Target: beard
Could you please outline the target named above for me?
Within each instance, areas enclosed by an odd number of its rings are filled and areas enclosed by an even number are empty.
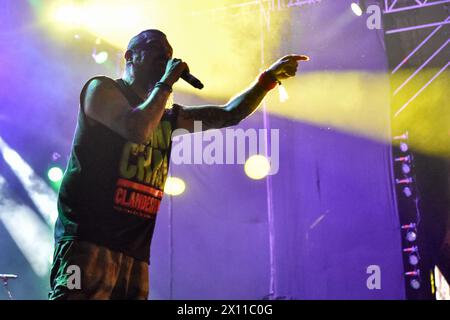
[[[156,80],[155,82],[159,81],[165,73],[167,64],[167,62],[166,62],[158,60],[155,61],[149,65],[147,73],[149,80]]]
[[[165,67],[164,69],[155,64],[145,68],[140,68],[137,73],[136,71],[135,74],[136,78],[138,78],[139,83],[145,88],[153,88],[156,82],[160,81],[165,72]]]

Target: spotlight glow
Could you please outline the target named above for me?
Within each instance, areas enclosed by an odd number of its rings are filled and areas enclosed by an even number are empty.
[[[61,6],[71,4],[82,9],[81,28],[111,46],[124,51],[129,40],[140,31],[153,27],[163,30],[167,35],[178,56],[189,62],[190,69],[208,84],[202,93],[202,99],[226,100],[247,86],[256,77],[256,71],[261,67],[258,53],[261,46],[260,37],[247,35],[259,35],[260,31],[258,10],[248,14],[248,19],[234,19],[230,18],[234,13],[223,12],[211,14],[210,9],[217,7],[218,1],[180,1],[172,0],[160,1],[134,0],[132,7],[125,1],[95,0],[83,1],[53,0]],[[267,111],[275,115],[314,124],[323,125],[379,141],[391,143],[392,138],[386,128],[389,109],[380,106],[391,106],[391,90],[389,77],[385,72],[316,70],[312,72],[301,72],[293,79],[282,82],[289,95],[289,103],[280,104],[279,95],[266,95]],[[447,128],[448,117],[443,117],[440,111],[430,112],[430,101],[435,106],[445,106],[447,102],[448,78],[444,73],[425,89],[428,94],[419,95],[407,108],[413,112],[403,113],[396,120],[400,127],[413,126],[418,130],[414,144],[409,146],[432,155],[450,157],[448,135],[438,133],[438,128]],[[272,34],[281,34],[286,22],[292,18],[288,10],[283,10],[271,17],[270,28]],[[405,87],[397,94],[392,110],[398,110],[417,92],[416,85]],[[405,81],[410,75],[410,70],[399,71],[395,75],[394,83]],[[58,33],[64,28],[50,16],[48,25],[52,27],[49,32]],[[264,50],[271,51],[278,49],[283,39],[275,37]],[[353,13],[350,4],[364,16],[363,6],[358,6],[358,1],[352,0],[347,8],[350,18]],[[424,80],[432,78],[439,70],[432,68],[420,71]],[[196,90],[181,82],[177,82],[177,89],[195,94]],[[205,63],[204,56],[214,56],[215,63]],[[239,70],[239,78],[228,71],[233,69]],[[182,33],[178,22],[185,21]],[[186,34],[195,34],[200,36],[186,38]],[[213,81],[219,73],[222,81]],[[66,41],[68,35],[63,33],[62,41]],[[169,13],[174,19],[165,19]],[[134,18],[124,21],[123,16]],[[343,96],[342,92],[349,93]]]
[[[353,12],[356,16],[361,16],[363,12],[362,11],[361,7],[356,3],[352,3],[351,6],[351,8]]]
[[[51,262],[49,259],[53,253],[53,238],[51,229],[35,214],[31,208],[22,204],[17,203],[11,199],[7,186],[6,180],[0,175],[0,197],[3,201],[0,201],[0,221],[13,239],[36,274],[41,277],[46,277],[50,268]]]
[[[106,62],[108,58],[108,53],[105,51],[100,51],[100,52],[96,54],[97,53],[92,54],[93,58],[97,64],[102,64]]]
[[[257,1],[250,5],[251,9],[245,19],[235,19],[234,12],[216,11],[217,7],[221,7],[230,0],[216,1],[193,0],[189,1],[168,0],[162,1],[134,0],[130,6],[130,1],[120,0],[93,0],[85,1],[63,0],[53,0],[54,6],[49,8],[47,19],[52,27],[49,31],[63,37],[62,42],[68,38],[64,31],[77,26],[81,29],[124,52],[129,39],[144,29],[157,28],[165,32],[178,57],[183,57],[199,77],[209,82],[203,93],[204,97],[226,99],[248,85],[255,78],[260,67],[259,51],[261,46],[259,34],[261,26],[257,22],[260,18],[259,4]],[[277,35],[291,14],[287,10],[282,10],[270,18],[270,30]],[[266,51],[274,50],[279,47],[281,39],[274,39],[266,44]],[[181,90],[193,93],[197,90],[181,82],[177,83]],[[205,63],[204,56],[214,56],[216,63]],[[215,79],[217,74],[222,74],[221,82],[207,80]],[[228,72],[235,69],[239,71],[239,78]],[[184,21],[181,33],[179,21]],[[199,35],[186,38],[186,34]],[[211,8],[220,15],[212,14]],[[171,19],[166,18],[170,15]]]
[[[246,162],[244,168],[246,175],[252,179],[257,180],[265,178],[269,173],[270,171],[270,163],[266,156],[260,155],[254,155],[250,157],[249,157]]]
[[[59,24],[67,27],[72,28],[80,27],[83,22],[83,13],[81,7],[78,7],[72,4],[61,4],[58,6],[54,7],[51,13],[53,20]]]
[[[132,7],[124,1],[119,2],[117,1],[113,3],[109,0],[94,0],[78,2],[67,0],[55,0],[53,6],[51,6],[48,12],[48,19],[57,24],[59,28],[72,29],[77,28],[93,31],[100,31],[110,29],[116,27],[123,28],[122,23],[116,23],[125,17],[135,17],[127,22],[127,27],[136,30],[142,29],[135,26],[136,20],[141,21],[142,26],[146,18],[142,13],[143,12],[142,5],[134,3]],[[145,4],[146,1],[140,0]],[[113,33],[117,31],[114,29]]]
[[[169,176],[166,181],[165,184],[164,188],[164,192],[170,195],[174,195],[174,196],[182,194],[185,190],[186,186],[184,181],[180,178],[174,177]]]
[[[27,191],[31,199],[50,226],[53,227],[58,215],[56,204],[57,202],[57,197],[55,193],[44,180],[39,177],[25,160],[14,150],[8,146],[4,140],[0,137],[0,153],[6,162]]]
[[[61,180],[63,176],[63,172],[61,168],[57,167],[53,167],[51,168],[50,168],[47,175],[48,175],[49,180],[56,183],[57,182],[61,181]]]

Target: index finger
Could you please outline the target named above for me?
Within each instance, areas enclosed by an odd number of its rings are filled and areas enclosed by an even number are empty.
[[[296,55],[295,58],[297,61],[309,61],[310,59],[310,57],[306,55]]]
[[[309,61],[310,59],[310,57],[306,55],[299,55],[291,54],[284,57],[287,58],[293,59],[297,61]]]

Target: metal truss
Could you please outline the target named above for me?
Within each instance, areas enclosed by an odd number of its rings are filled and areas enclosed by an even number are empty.
[[[450,15],[445,20],[426,24],[414,25],[397,29],[393,29],[385,31],[386,35],[396,34],[421,29],[435,27],[403,60],[392,70],[392,74],[394,74],[402,68],[418,50],[425,46],[433,37],[437,33],[446,25],[450,23]],[[450,0],[408,0],[399,2],[398,0],[384,0],[384,14],[389,14],[402,12],[414,9],[420,9],[436,5],[441,5],[446,3],[450,3]],[[433,52],[430,55],[415,71],[394,90],[394,96],[398,94],[409,82],[433,60],[441,51],[445,49],[450,41],[448,37],[441,46]],[[438,76],[446,70],[450,63],[448,60],[439,71],[427,82],[418,90],[414,93],[412,97],[395,112],[394,119],[431,84]]]
[[[428,0],[409,0],[405,1],[391,0],[384,0],[384,13],[386,14],[405,11],[410,10],[431,6],[442,4],[450,2],[450,0],[434,0],[436,1]]]
[[[446,3],[450,3],[450,0],[437,0],[433,1],[425,0],[410,0],[402,1],[399,5],[398,0],[384,0],[384,14],[389,14],[402,12],[415,9],[421,9],[427,7],[438,5],[441,5]],[[409,31],[420,29],[424,28],[437,27],[450,23],[450,22],[447,18],[446,20],[420,25],[402,28],[390,30],[386,31],[386,34],[390,34]]]
[[[251,8],[258,9],[262,8],[267,7],[267,11],[281,10],[290,8],[299,7],[319,3],[323,0],[251,0],[224,6],[210,9],[199,12],[192,13],[195,14],[211,12],[224,12],[232,10],[247,8]]]
[[[404,147],[408,145],[408,131],[414,132],[414,124],[399,122],[397,117],[421,95],[450,65],[450,57],[441,54],[437,61],[437,55],[445,51],[450,41],[447,24],[450,24],[450,16],[442,15],[444,5],[450,2],[450,0],[384,0],[384,14],[391,27],[398,27],[397,22],[402,22],[402,27],[385,31],[385,38],[390,40],[391,46],[396,46],[397,41],[412,43],[411,49],[404,52],[405,55],[391,71],[392,77],[400,81],[399,86],[393,88],[392,96],[393,100],[392,107],[396,109],[392,119],[393,129],[397,126],[404,133],[393,137],[399,143],[399,147],[393,147],[396,191],[396,197],[400,218],[402,233],[403,256],[405,269],[406,293],[408,299],[429,299],[433,292],[434,286],[433,281],[428,282],[428,262],[418,263],[421,258],[419,253],[425,254],[420,247],[425,243],[412,238],[408,238],[408,234],[423,232],[423,228],[419,227],[420,221],[419,191],[414,170],[415,164],[414,155],[409,149]],[[404,100],[398,95],[407,85],[430,65],[433,60],[438,70],[428,79],[420,80],[419,88],[412,88]],[[439,12],[436,19],[443,20],[430,22],[431,12]],[[414,55],[419,56],[413,63],[408,64]],[[399,71],[405,71],[406,76],[398,75]],[[435,11],[426,9],[439,5]],[[398,82],[392,80],[392,84]],[[409,170],[404,170],[405,166]]]
[[[289,7],[300,7],[305,5],[316,4],[314,3],[319,3],[322,1],[320,0],[289,0],[286,6]],[[282,0],[278,0],[278,3],[283,2]]]

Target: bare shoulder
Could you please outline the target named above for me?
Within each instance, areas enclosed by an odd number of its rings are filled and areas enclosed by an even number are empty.
[[[87,116],[91,119],[90,123],[99,122],[117,132],[122,133],[123,130],[116,128],[122,126],[120,118],[132,108],[123,94],[118,87],[114,80],[106,77],[97,77],[90,80],[86,85],[84,100],[84,109]]]
[[[106,77],[97,77],[90,80],[87,84],[85,96],[85,102],[91,103],[96,102],[99,100],[105,102],[105,99],[125,99],[120,91],[117,86],[117,85],[113,79]]]

